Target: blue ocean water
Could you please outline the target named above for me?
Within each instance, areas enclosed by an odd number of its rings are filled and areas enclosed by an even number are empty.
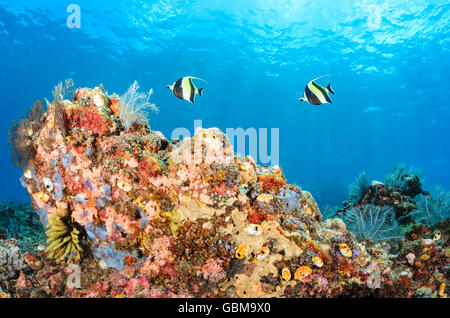
[[[123,93],[135,79],[143,89],[153,88],[152,100],[161,110],[150,118],[151,127],[170,137],[174,128],[185,127],[193,132],[195,120],[201,120],[203,127],[234,128],[279,128],[279,162],[289,182],[298,184],[312,192],[320,204],[337,204],[345,199],[347,187],[363,169],[374,179],[382,180],[394,164],[400,162],[420,168],[425,174],[425,189],[437,183],[450,189],[450,111],[448,97],[450,90],[450,0],[379,1],[375,0],[266,0],[126,1],[0,0],[0,100],[3,112],[0,118],[0,164],[3,169],[0,181],[0,201],[30,201],[18,179],[22,173],[10,163],[11,154],[6,131],[12,121],[21,118],[36,99],[51,98],[53,87],[60,81],[72,77],[77,87],[94,87],[102,83],[108,92]],[[197,96],[194,105],[176,98],[165,86],[188,74],[207,80],[203,97]],[[334,103],[316,106],[298,102],[308,81],[325,74],[331,74],[317,81],[324,87],[330,82],[336,94],[331,96]],[[68,28],[67,19],[72,13],[66,10],[71,3],[80,7],[81,28]]]

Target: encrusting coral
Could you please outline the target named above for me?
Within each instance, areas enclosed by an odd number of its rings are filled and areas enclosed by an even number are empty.
[[[174,141],[167,140],[162,133],[150,129],[147,121],[138,119],[124,123],[120,113],[124,102],[115,94],[109,95],[101,85],[92,89],[79,87],[71,100],[58,98],[49,103],[39,130],[33,131],[31,145],[35,154],[24,169],[21,181],[31,196],[33,206],[47,231],[49,242],[47,250],[23,256],[33,271],[20,281],[32,284],[32,288],[21,288],[25,283],[0,287],[15,297],[289,297],[330,297],[345,296],[410,297],[424,294],[439,298],[438,290],[448,274],[448,229],[442,228],[440,238],[429,243],[429,228],[414,228],[415,241],[405,240],[398,255],[390,256],[388,243],[359,242],[339,217],[324,220],[310,192],[288,183],[280,167],[260,167],[252,158],[235,155],[226,135],[217,128],[197,129],[194,136]],[[65,266],[70,262],[80,266],[81,288],[71,287],[65,284],[69,274]],[[412,267],[405,257],[411,253],[417,255],[416,267]],[[371,269],[376,265],[380,276],[374,278]],[[374,288],[371,283],[375,279],[383,288]]]

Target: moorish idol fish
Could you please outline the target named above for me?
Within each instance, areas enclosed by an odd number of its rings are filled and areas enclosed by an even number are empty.
[[[192,80],[192,79],[196,79],[204,81],[206,84],[206,81],[202,80],[202,79],[190,76],[186,76],[181,78],[175,82],[171,85],[168,85],[167,88],[171,89],[174,95],[179,98],[194,103],[194,99],[197,94],[201,96],[202,96],[202,92],[203,88],[197,89]]]
[[[306,86],[304,92],[304,96],[299,99],[301,101],[306,101],[311,104],[314,105],[320,105],[326,103],[332,103],[331,98],[330,100],[329,93],[335,94],[331,87],[331,84],[328,84],[327,88],[325,88],[314,82],[324,76],[315,79],[309,82]]]

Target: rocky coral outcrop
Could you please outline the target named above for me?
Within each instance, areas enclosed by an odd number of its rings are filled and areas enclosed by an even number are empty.
[[[449,275],[440,270],[449,264],[443,248],[448,242],[448,231],[443,233],[442,238],[424,250],[425,246],[408,246],[402,253],[414,253],[421,261],[422,272],[413,272],[405,255],[400,262],[388,255],[389,245],[369,245],[357,241],[339,218],[324,221],[312,195],[296,186],[288,184],[280,167],[259,167],[252,158],[236,156],[224,133],[215,128],[198,129],[193,137],[176,142],[169,141],[161,134],[138,122],[125,129],[120,121],[119,100],[101,87],[77,89],[73,100],[56,100],[49,104],[40,128],[32,137],[35,155],[28,162],[21,180],[32,198],[32,204],[46,229],[51,242],[46,251],[26,255],[36,272],[27,278],[33,281],[34,289],[11,288],[11,294],[33,297],[45,296],[98,297],[273,297],[399,296],[410,295],[425,284],[434,292]],[[72,272],[67,270],[69,261],[80,267],[80,289],[66,284]],[[408,268],[418,282],[405,287],[403,273]],[[423,274],[432,261],[435,272]],[[381,290],[380,285],[392,286]]]

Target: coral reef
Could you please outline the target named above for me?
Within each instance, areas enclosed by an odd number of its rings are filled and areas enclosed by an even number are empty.
[[[395,189],[400,191],[404,194],[408,196],[413,198],[417,195],[423,193],[421,180],[422,178],[422,172],[416,168],[412,167],[408,169],[405,164],[397,164],[392,168],[392,172],[386,176],[384,182],[385,186],[389,189]]]
[[[412,211],[412,217],[417,221],[425,224],[432,225],[439,222],[444,222],[450,218],[450,192],[446,191],[442,186],[435,186],[432,190],[430,195],[426,195],[420,194],[416,196],[414,201],[416,205],[416,209]]]
[[[395,255],[390,253],[391,247],[385,242],[358,241],[340,218],[328,218],[325,222],[313,197],[309,192],[287,182],[280,167],[260,167],[252,158],[235,155],[226,135],[217,128],[197,129],[193,137],[178,141],[169,141],[160,132],[152,131],[145,120],[130,121],[120,116],[123,108],[144,103],[110,95],[101,87],[76,89],[73,100],[55,99],[48,107],[39,130],[34,131],[31,140],[35,154],[25,167],[21,181],[32,198],[32,205],[47,231],[49,246],[23,256],[31,272],[22,271],[19,276],[0,283],[0,288],[13,297],[362,297],[441,297],[440,286],[449,279],[449,229],[442,226],[439,238],[425,226],[412,228],[410,234],[402,240]],[[369,200],[378,205],[379,196],[372,193],[381,186],[372,184],[357,204],[364,205]],[[79,285],[70,283],[77,267],[79,271]],[[412,266],[410,254],[417,255]],[[397,198],[389,192],[389,201]],[[135,93],[135,86],[130,89],[130,96]]]
[[[38,216],[29,204],[7,203],[9,204],[0,204],[0,240],[14,239],[18,242],[22,252],[36,252],[37,246],[44,243],[45,232],[40,221]]]
[[[391,173],[385,177],[385,183],[374,180],[369,183],[369,178],[365,172],[362,172],[353,183],[349,186],[349,198],[344,204],[344,208],[337,211],[337,216],[343,216],[345,212],[353,207],[357,208],[362,205],[389,206],[395,211],[395,217],[400,224],[404,225],[412,221],[411,216],[411,212],[416,209],[414,198],[419,195],[428,195],[430,194],[422,189],[421,172],[416,169],[412,169],[407,170],[404,165],[400,164],[394,166]]]

